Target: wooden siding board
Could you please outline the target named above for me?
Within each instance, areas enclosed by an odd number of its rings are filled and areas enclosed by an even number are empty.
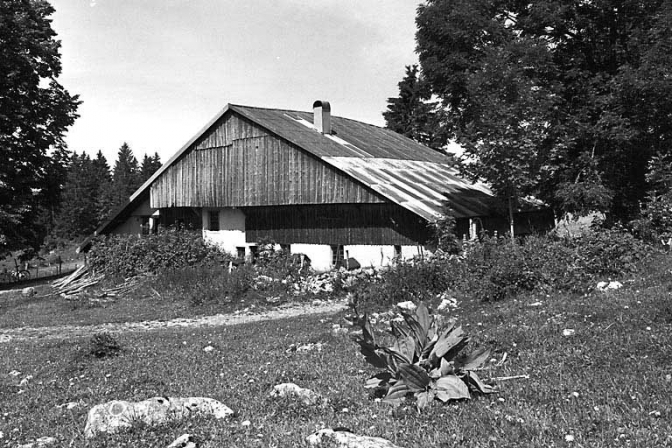
[[[412,245],[424,243],[430,234],[425,222],[418,217],[398,206],[390,204],[331,204],[329,205],[265,207],[243,208],[246,218],[246,234],[248,242],[256,242],[263,238],[269,237],[278,243],[285,244],[301,243],[308,244],[360,244],[383,245],[391,244]]]

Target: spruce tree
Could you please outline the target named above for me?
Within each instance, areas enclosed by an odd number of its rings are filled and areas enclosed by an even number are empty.
[[[386,127],[398,133],[408,137],[433,149],[441,150],[447,144],[447,136],[441,124],[441,111],[438,104],[431,102],[431,90],[429,85],[420,74],[417,65],[406,66],[406,76],[398,83],[399,91],[399,98],[389,98],[387,110],[382,114],[386,121]]]
[[[161,163],[159,155],[155,152],[154,156],[148,156],[145,152],[143,159],[140,169],[140,174],[142,184],[147,180],[161,167]]]
[[[128,201],[133,192],[140,186],[142,182],[138,162],[128,144],[124,142],[118,152],[118,156],[112,174],[112,179],[108,186],[102,193],[100,203],[100,214],[99,218],[103,221],[109,217],[111,213],[115,211],[121,206]]]

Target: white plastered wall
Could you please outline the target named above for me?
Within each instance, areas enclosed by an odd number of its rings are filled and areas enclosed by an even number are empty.
[[[378,267],[387,266],[393,263],[395,255],[394,245],[345,245],[343,256],[356,259],[362,267]],[[332,262],[333,256],[331,246],[327,245],[307,244],[291,244],[290,248],[291,254],[304,254],[310,258],[312,268],[318,272],[327,271],[333,268]],[[416,257],[429,254],[427,250],[418,246],[401,246],[401,259],[406,260]]]
[[[329,271],[332,267],[332,253],[330,245],[306,244],[297,244],[290,244],[290,252],[293,254],[305,254],[311,261],[311,267],[317,271]]]
[[[233,208],[227,208],[223,209],[204,209],[202,213],[202,218],[204,227],[203,232],[203,237],[206,241],[219,247],[223,250],[233,255],[236,255],[238,247],[245,247],[247,252],[249,251],[245,233],[245,216],[241,210]],[[210,212],[217,212],[219,217],[219,230],[211,230],[208,228],[210,224]]]

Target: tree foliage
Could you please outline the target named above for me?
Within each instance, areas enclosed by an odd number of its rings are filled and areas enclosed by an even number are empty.
[[[140,166],[140,175],[141,183],[143,183],[151,177],[161,166],[160,156],[155,152],[153,156],[151,156],[144,154],[143,160]]]
[[[63,157],[50,158],[49,149],[63,150],[64,146],[63,137],[66,130],[75,121],[78,98],[68,93],[57,81],[61,69],[59,48],[60,44],[48,18],[55,10],[44,0],[0,0],[0,252],[30,245],[35,246],[39,244],[36,237],[39,233],[37,217],[42,204],[51,199],[48,194],[39,194],[52,187],[49,183],[49,174],[59,170],[63,163]]]
[[[638,204],[646,192],[646,166],[654,153],[669,153],[672,136],[672,78],[672,2],[665,0],[640,1],[636,0],[548,0],[531,2],[495,0],[429,0],[417,9],[417,45],[423,76],[434,94],[442,101],[447,129],[465,149],[465,173],[487,180],[501,197],[516,199],[533,193],[564,212],[583,212],[589,209],[602,209],[613,219],[626,220],[638,212]]]
[[[100,214],[99,210],[100,198],[103,193],[106,180],[110,177],[106,160],[100,151],[95,160],[85,153],[73,155],[68,169],[67,180],[64,186],[63,191],[60,210],[55,223],[54,235],[59,238],[70,239],[91,234],[100,224]]]
[[[436,102],[431,102],[431,91],[429,85],[420,74],[417,64],[412,66],[406,66],[406,76],[398,83],[399,91],[399,98],[389,98],[387,110],[382,114],[386,121],[386,127],[396,132],[434,149],[440,150],[447,144],[447,137],[441,121],[441,111]]]
[[[113,169],[111,180],[101,197],[100,208],[100,221],[107,219],[111,213],[123,205],[142,183],[140,168],[137,160],[127,143],[123,143],[118,152],[118,156]]]

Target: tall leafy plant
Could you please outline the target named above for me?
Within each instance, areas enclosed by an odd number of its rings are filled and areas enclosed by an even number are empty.
[[[470,339],[453,320],[441,330],[425,304],[422,301],[414,312],[402,312],[403,323],[393,322],[391,332],[395,342],[389,347],[379,344],[367,316],[361,320],[362,335],[354,338],[367,362],[376,367],[384,370],[370,378],[365,387],[382,389],[385,394],[384,401],[398,403],[409,395],[414,395],[418,409],[423,409],[436,399],[443,402],[470,398],[470,392],[474,392],[487,394],[494,391],[493,387],[486,384],[479,378],[476,372],[490,356],[490,350],[481,348],[467,355],[462,354]]]

